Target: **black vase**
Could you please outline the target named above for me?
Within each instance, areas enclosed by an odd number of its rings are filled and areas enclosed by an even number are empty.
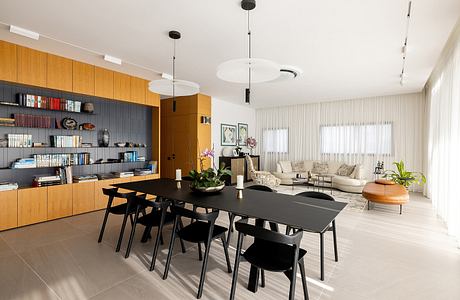
[[[104,129],[101,131],[100,142],[100,146],[103,147],[108,147],[109,145],[110,138],[110,134],[108,130],[109,129]]]

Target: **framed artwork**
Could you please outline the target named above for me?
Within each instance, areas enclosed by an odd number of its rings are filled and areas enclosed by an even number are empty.
[[[221,145],[224,146],[236,146],[237,144],[237,127],[234,125],[225,124],[221,124]]]
[[[243,123],[238,123],[238,145],[241,146],[246,146],[246,141],[248,137],[248,125]]]

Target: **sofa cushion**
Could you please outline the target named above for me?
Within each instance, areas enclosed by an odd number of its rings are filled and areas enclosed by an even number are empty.
[[[362,165],[358,164],[357,164],[354,169],[353,173],[351,174],[350,175],[351,178],[359,179],[363,179],[364,177],[364,169]]]
[[[328,169],[328,173],[332,174],[336,174],[337,171],[343,163],[342,162],[334,161],[327,161],[329,170]]]
[[[289,161],[280,161],[279,163],[281,167],[282,172],[285,173],[289,173],[293,172],[291,162]]]
[[[302,161],[296,161],[298,162],[292,162],[291,164],[293,173],[294,172],[304,172],[305,170],[304,162]]]
[[[313,162],[313,164],[312,173],[317,174],[325,174],[329,172],[329,167],[327,162]]]
[[[335,175],[332,180],[333,184],[337,185],[352,186],[363,186],[368,182],[365,180],[363,180],[351,178],[347,176],[343,176]]]
[[[355,166],[356,165],[352,165],[342,164],[337,171],[336,174],[342,176],[349,176],[353,173]]]
[[[311,171],[313,168],[313,161],[311,160],[304,160],[304,165],[305,171]]]

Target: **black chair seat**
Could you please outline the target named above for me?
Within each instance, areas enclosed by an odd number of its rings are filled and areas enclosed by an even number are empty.
[[[157,210],[154,210],[146,215],[141,217],[137,220],[137,223],[139,223],[145,226],[158,227],[159,227],[161,220],[161,211]],[[175,216],[171,213],[170,212],[166,212],[164,222],[164,224],[170,224],[174,222]]]
[[[209,229],[211,225],[208,222],[196,221],[178,231],[178,236],[184,240],[194,243],[207,242]],[[214,229],[212,235],[213,239],[220,236],[226,232],[227,228],[218,225],[214,225]]]
[[[292,258],[294,251],[293,246],[266,241],[261,241],[259,240],[254,243],[244,252],[243,256],[248,262],[257,267],[265,270],[277,272],[282,272],[288,270],[292,268]],[[301,248],[299,250],[299,260],[308,252]]]
[[[127,212],[126,211],[128,204],[126,203],[125,203],[115,206],[109,208],[109,212],[113,214],[119,215],[123,215]],[[135,213],[136,209],[136,208],[134,205],[129,209],[128,214],[132,214]]]

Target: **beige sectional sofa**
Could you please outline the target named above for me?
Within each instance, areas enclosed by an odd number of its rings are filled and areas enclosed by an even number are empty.
[[[281,161],[277,163],[277,170],[272,174],[281,180],[281,184],[289,185],[292,184],[292,178],[296,177],[297,174],[301,174],[302,177],[307,178],[310,176],[312,181],[316,179],[314,171],[314,162],[327,164],[327,169],[325,173],[332,175],[332,187],[346,192],[357,193],[361,193],[367,181],[364,177],[364,170],[363,166],[359,164],[355,165],[351,174],[347,176],[337,175],[337,172],[343,164],[342,162],[328,161],[323,161],[323,162],[311,160],[305,160],[296,162],[286,161]]]

